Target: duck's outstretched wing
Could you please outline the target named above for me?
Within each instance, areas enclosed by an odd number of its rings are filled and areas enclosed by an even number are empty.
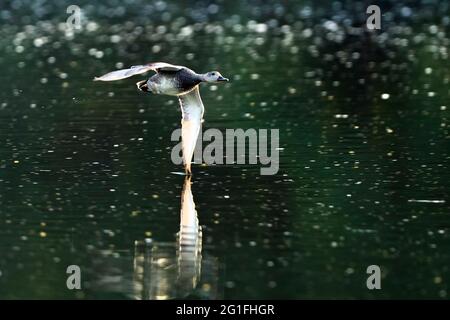
[[[127,69],[122,69],[110,72],[102,76],[94,78],[94,81],[112,81],[124,79],[138,74],[142,74],[152,70],[156,72],[163,71],[178,71],[185,67],[181,66],[173,65],[167,63],[161,62],[157,62],[155,63],[149,63],[151,64],[133,66]]]
[[[199,92],[199,87],[198,85],[193,89],[185,94],[178,96],[182,113],[182,147],[183,161],[187,173],[191,174],[191,162],[200,130],[204,111],[204,107]]]

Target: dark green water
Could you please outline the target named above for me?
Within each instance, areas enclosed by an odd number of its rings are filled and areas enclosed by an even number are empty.
[[[450,41],[449,19],[444,4],[407,6],[385,2],[387,12],[381,31],[367,32],[361,23],[365,6],[358,2],[319,6],[307,1],[268,6],[257,3],[219,2],[212,6],[202,2],[192,8],[176,5],[177,1],[143,5],[144,1],[130,1],[127,6],[116,0],[95,6],[82,1],[87,17],[82,30],[71,35],[64,32],[65,10],[69,3],[44,1],[42,6],[8,1],[0,6],[0,124],[0,298],[94,299],[99,298],[264,298],[448,298],[450,282],[449,138],[450,82],[448,52]],[[201,245],[191,265],[180,264],[176,234],[180,226],[180,201],[185,177],[171,173],[183,170],[171,162],[171,132],[180,126],[179,103],[172,97],[147,95],[137,91],[134,84],[146,76],[109,83],[92,82],[92,78],[114,69],[154,61],[164,61],[187,66],[199,72],[218,69],[232,81],[220,86],[203,85],[201,91],[206,110],[204,128],[280,129],[280,171],[274,176],[260,176],[260,165],[193,166],[192,193],[202,230]],[[366,267],[375,264],[382,269],[382,290],[366,289]],[[79,265],[82,273],[82,290],[67,290],[67,266]],[[196,287],[189,290],[180,283],[192,277]]]

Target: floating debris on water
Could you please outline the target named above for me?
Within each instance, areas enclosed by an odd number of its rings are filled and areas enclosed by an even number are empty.
[[[437,204],[444,203],[447,201],[443,200],[426,200],[422,199],[424,200],[418,199],[409,199],[408,202],[417,203],[435,203]]]

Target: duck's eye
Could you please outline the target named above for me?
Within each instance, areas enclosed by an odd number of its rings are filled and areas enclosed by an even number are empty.
[[[212,76],[215,76],[217,74],[214,72],[212,72]]]

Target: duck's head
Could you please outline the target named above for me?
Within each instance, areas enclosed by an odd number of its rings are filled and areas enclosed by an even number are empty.
[[[229,79],[224,77],[217,71],[212,71],[208,72],[203,75],[203,81],[208,82],[218,82],[229,81]]]

